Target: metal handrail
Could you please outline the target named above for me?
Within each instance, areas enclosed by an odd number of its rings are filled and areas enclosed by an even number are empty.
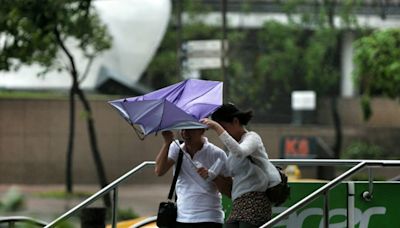
[[[336,186],[338,182],[362,168],[363,167],[358,167],[362,164],[370,166],[400,166],[400,161],[396,160],[350,160],[328,159],[271,159],[271,163],[284,165],[295,164],[302,166],[330,166],[334,165],[339,166],[350,166],[357,165],[332,181],[323,186],[321,190],[319,189],[290,208],[261,227],[269,227],[270,222],[274,224],[279,221],[276,220],[283,218],[298,208],[290,209],[294,206],[304,206],[303,204],[307,203],[312,200],[318,195],[325,192],[329,188]],[[116,187],[132,175],[149,165],[155,165],[155,161],[145,161],[140,164],[120,177],[79,204],[54,220],[44,227],[46,228],[53,227],[62,221],[70,217],[78,211],[94,202],[96,200],[113,190],[114,190],[114,194],[112,208],[112,228],[116,227],[116,210],[118,194]],[[287,211],[291,209],[290,212]]]
[[[369,167],[370,166],[374,166],[378,167],[385,166],[399,166],[399,160],[364,160],[366,159],[361,160],[339,159],[270,159],[270,160],[273,164],[277,164],[286,165],[295,164],[301,166],[333,166],[331,165],[338,166],[353,166],[358,164],[362,162],[367,162]]]
[[[120,177],[85,200],[76,206],[60,216],[44,227],[46,228],[53,227],[62,221],[68,218],[78,211],[85,207],[89,205],[99,198],[113,190],[115,190],[119,185],[121,183],[131,176],[132,175],[139,171],[143,168],[149,165],[155,165],[155,161],[145,161],[140,164]],[[113,223],[113,227],[115,227],[115,223],[116,221],[115,217],[116,205],[116,201],[117,197],[114,197],[113,198],[113,217],[112,219]],[[114,193],[115,196],[118,194]]]
[[[284,219],[292,213],[302,208],[323,194],[325,194],[325,198],[329,190],[338,185],[342,181],[360,170],[366,166],[371,167],[400,166],[400,160],[345,160],[323,159],[324,161],[319,160],[315,160],[311,161],[306,159],[294,160],[284,159],[286,160],[275,160],[274,159],[275,163],[284,164],[294,164],[291,162],[296,161],[295,163],[299,165],[326,165],[333,164],[348,165],[353,164],[358,162],[358,164],[331,181],[321,187],[307,196],[278,215],[260,227],[261,228],[271,227],[279,222]],[[329,217],[326,211],[328,207],[325,205],[324,213],[324,217],[325,227],[329,226],[328,225],[328,221]],[[372,183],[371,179],[369,183]]]
[[[26,223],[34,225],[41,227],[46,226],[47,224],[46,222],[36,219],[30,217],[22,216],[8,216],[6,217],[0,217],[0,224],[4,223],[8,223],[9,225],[9,227],[14,227],[12,226],[16,223]]]

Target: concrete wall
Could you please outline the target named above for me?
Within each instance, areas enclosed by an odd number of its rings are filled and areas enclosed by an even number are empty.
[[[64,182],[68,127],[68,101],[59,99],[50,100],[6,99],[0,99],[0,183],[49,184]],[[145,160],[154,160],[161,144],[161,136],[151,135],[141,142],[132,129],[119,114],[108,105],[105,100],[92,100],[91,104],[93,109],[99,147],[109,181],[113,180]],[[387,148],[392,148],[400,155],[397,143],[400,133],[399,108],[393,107],[390,112],[381,111],[393,117],[391,121],[387,122],[386,118],[382,118],[383,127],[376,125],[370,126],[356,121],[344,120],[344,147],[356,138],[369,138],[379,143],[387,144]],[[334,132],[329,123],[328,113],[325,117],[325,125],[296,126],[288,125],[260,125],[254,124],[249,127],[260,133],[267,147],[271,158],[279,158],[279,142],[282,135],[306,135],[322,137],[328,144],[332,143]],[[97,183],[97,176],[88,141],[85,121],[82,117],[82,110],[79,104],[78,109],[74,156],[74,183]],[[127,181],[134,183],[168,182],[172,179],[170,175],[160,178],[154,176],[152,167]],[[346,104],[341,104],[344,116],[355,116],[352,108],[343,108]],[[218,142],[213,132],[206,132],[211,141]],[[320,116],[326,111],[318,111]],[[398,113],[393,115],[392,111]]]
[[[64,179],[69,117],[67,100],[0,100],[0,183],[62,183]],[[144,160],[153,160],[160,144],[160,137],[151,136],[143,142],[139,140],[130,126],[104,101],[91,101],[92,105],[100,150],[109,181],[124,173]],[[86,127],[86,123],[82,117],[82,109],[78,106],[77,123],[74,154],[74,165],[73,170],[76,183],[93,183],[97,181],[94,163],[92,157]],[[146,179],[139,174],[139,178]]]
[[[361,106],[360,98],[343,98],[338,101],[338,109],[340,113],[342,124],[345,126],[368,127],[377,128],[400,128],[400,100],[392,100],[385,98],[375,98],[371,99],[371,108],[373,112],[371,118],[367,121],[364,120],[362,111]],[[329,98],[321,98],[318,103],[317,114],[317,123],[321,124],[325,124],[332,125],[332,120],[330,112],[330,102]]]

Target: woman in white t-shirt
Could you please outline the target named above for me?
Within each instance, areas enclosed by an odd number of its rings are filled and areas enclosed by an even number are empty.
[[[226,161],[227,157],[224,151],[208,141],[204,134],[205,129],[185,129],[180,131],[184,143],[180,145],[175,139],[173,132],[169,131],[162,132],[164,143],[156,158],[156,164],[155,171],[158,176],[164,175],[177,161],[180,148],[184,154],[181,168],[176,185],[177,204],[178,212],[175,228],[221,228],[224,221],[224,214],[221,204],[221,195],[218,190],[219,190],[214,182],[219,180],[228,178],[226,174],[227,170],[223,168],[218,171],[214,170],[214,177],[207,171],[213,171],[214,164],[219,163],[218,160],[223,165]]]
[[[256,132],[246,130],[245,126],[252,117],[252,111],[241,112],[234,104],[224,104],[212,114],[211,119],[203,119],[202,122],[210,127],[210,129],[215,130],[222,142],[229,151],[227,162],[228,173],[233,177],[232,193],[233,207],[230,215],[225,224],[225,227],[258,227],[271,219],[271,211],[272,205],[266,194],[266,189],[279,183],[280,179],[279,175],[273,165],[268,159],[268,156],[261,138]]]

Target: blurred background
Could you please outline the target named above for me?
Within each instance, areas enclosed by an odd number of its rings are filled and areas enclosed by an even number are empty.
[[[116,0],[0,1],[0,182],[4,193],[9,185],[38,186],[53,186],[68,193],[74,193],[74,186],[104,186],[143,161],[154,160],[162,141],[156,134],[140,140],[132,129],[106,102],[115,99],[140,95],[189,78],[224,81],[224,102],[231,102],[244,109],[253,109],[255,114],[249,128],[260,133],[271,158],[339,158],[362,159],[399,159],[400,117],[400,0],[220,0],[194,0],[188,1],[170,0]],[[127,184],[169,184],[170,176],[156,178],[151,168],[131,179]],[[302,176],[308,178],[330,179],[342,171],[327,167],[302,169]],[[400,172],[389,169],[378,173],[377,177],[385,180],[395,178]],[[214,134],[206,132],[211,141],[217,141]]]

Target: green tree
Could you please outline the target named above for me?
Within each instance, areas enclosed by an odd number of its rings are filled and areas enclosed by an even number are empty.
[[[199,16],[203,13],[209,12],[209,9],[203,5],[200,1],[183,1],[175,0],[171,18],[168,27],[167,31],[159,47],[155,56],[141,79],[141,82],[152,87],[157,89],[177,82],[183,79],[179,67],[184,65],[185,57],[181,46],[185,41],[196,39],[215,39],[220,36],[218,27],[205,25]],[[185,13],[190,17],[190,23],[178,24],[178,12]],[[222,77],[217,76],[216,80],[220,80]],[[184,67],[181,71],[185,71]]]
[[[400,98],[400,29],[389,29],[376,31],[369,35],[361,38],[354,43],[355,55],[354,54],[355,70],[355,74],[356,80],[360,86],[362,95],[361,103],[365,119],[367,120],[371,117],[372,113],[370,105],[370,98],[374,95],[382,95],[394,99]]]
[[[242,107],[255,109],[259,121],[269,121],[266,117],[272,113],[275,118],[281,116],[283,112],[290,113],[290,93],[294,90],[316,90],[318,97],[331,97],[332,107],[332,116],[334,120],[336,142],[333,148],[335,152],[335,157],[339,157],[342,136],[341,131],[340,117],[337,110],[336,102],[340,78],[340,69],[338,48],[341,32],[349,28],[353,28],[357,25],[353,10],[358,6],[358,1],[343,1],[331,0],[319,1],[312,5],[305,4],[300,0],[292,0],[282,4],[287,14],[289,23],[283,23],[271,21],[266,22],[261,29],[252,29],[241,27],[229,30],[228,34],[229,46],[228,57],[229,61],[228,72],[228,99]],[[192,10],[192,23],[184,25],[185,39],[213,39],[221,37],[221,28],[209,26],[196,22],[196,15],[202,15],[203,10]],[[219,70],[207,70],[202,72],[202,77],[206,79],[223,80]],[[243,2],[243,13],[247,13],[252,11],[251,5]],[[337,28],[334,22],[334,17],[340,17],[341,28]],[[279,118],[288,122],[288,116]],[[159,53],[155,60],[162,57],[163,53]]]
[[[348,29],[357,27],[357,22],[354,11],[359,3],[356,1],[347,1],[327,0],[319,1],[312,5],[308,4],[300,0],[292,0],[286,2],[283,7],[285,9],[289,23],[285,24],[274,22],[267,22],[264,26],[258,42],[265,46],[263,52],[259,53],[259,62],[257,65],[257,72],[265,75],[257,78],[271,78],[273,86],[279,90],[272,88],[271,99],[282,96],[286,97],[290,96],[290,92],[294,90],[312,90],[316,91],[318,97],[330,97],[331,101],[331,110],[335,131],[335,142],[332,147],[334,152],[334,157],[339,157],[342,140],[341,122],[336,103],[340,77],[340,69],[338,47],[340,44],[340,34]],[[340,19],[340,28],[334,22],[335,16]],[[262,87],[266,88],[267,84]]]
[[[289,20],[298,26],[303,29],[312,29],[312,32],[307,42],[303,58],[304,62],[305,81],[306,89],[315,90],[318,97],[330,97],[331,103],[331,111],[335,132],[335,142],[332,148],[335,159],[340,157],[342,141],[342,132],[340,116],[337,107],[338,86],[340,79],[340,69],[338,48],[340,44],[340,34],[348,29],[352,29],[357,28],[357,22],[354,10],[358,7],[359,2],[355,1],[348,1],[326,0],[320,1],[314,5],[310,10],[301,10],[302,5],[302,1],[296,0],[292,0],[287,5]],[[300,13],[301,17],[300,23],[293,18],[294,13]],[[340,28],[335,22],[335,17],[339,18]]]
[[[69,95],[70,111],[69,141],[68,141],[66,173],[67,177],[66,184],[67,192],[72,192],[72,162],[75,128],[75,97],[77,96],[84,108],[91,149],[97,169],[99,181],[102,187],[108,185],[98,146],[93,117],[91,108],[83,90],[80,88],[80,84],[89,68],[94,57],[111,46],[111,38],[107,31],[106,26],[102,24],[95,10],[91,4],[91,0],[59,0],[55,1],[49,0],[18,0],[12,1],[0,0],[0,43],[0,70],[10,71],[15,70],[22,65],[40,64],[44,70],[39,74],[43,75],[52,70],[66,71],[70,74],[72,81]],[[90,60],[86,69],[77,69],[75,59],[71,51],[71,42]],[[64,63],[60,57],[60,52],[66,56],[68,62]],[[110,203],[109,196],[105,202],[108,207]]]

